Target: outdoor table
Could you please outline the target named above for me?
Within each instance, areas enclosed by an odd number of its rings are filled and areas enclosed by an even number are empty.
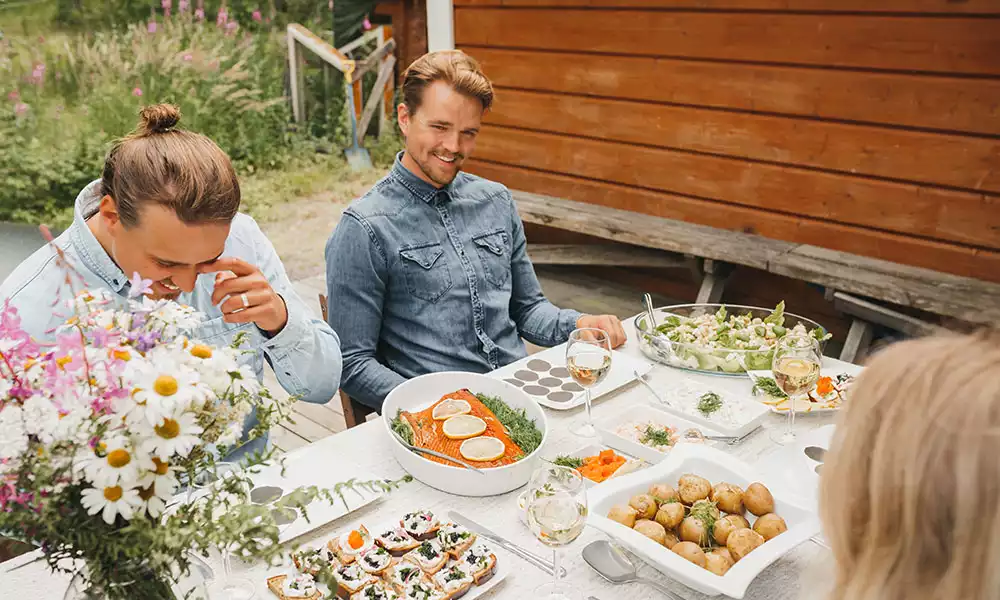
[[[444,521],[448,510],[458,511],[518,545],[550,558],[552,552],[536,540],[519,518],[516,498],[523,488],[497,497],[460,497],[441,492],[414,480],[375,502],[293,540],[292,546],[320,544],[347,529],[366,523],[376,525],[416,509],[430,509]],[[308,462],[320,469],[334,468],[363,473],[366,478],[398,478],[406,474],[391,455],[390,439],[380,418],[297,449],[287,455],[287,462]],[[746,592],[747,600],[792,600],[815,597],[812,583],[801,578],[815,571],[814,566],[830,560],[828,549],[807,541],[763,571]],[[653,589],[635,584],[615,586],[605,581],[585,563],[580,553],[587,543],[607,536],[589,526],[576,541],[560,550],[568,581],[573,583],[583,600],[592,595],[601,600],[621,599],[642,600],[663,597]],[[61,599],[70,577],[50,572],[43,560],[12,570],[38,555],[31,552],[0,565],[0,588],[6,598]],[[507,569],[507,577],[488,597],[515,599],[531,598],[534,589],[551,577],[524,560],[498,548],[495,553]],[[567,411],[545,409],[549,427],[548,440],[543,451],[546,456],[571,452],[593,442],[570,434],[570,429],[587,417],[583,406]],[[782,448],[771,441],[766,428],[784,427],[784,415],[770,414],[765,417],[764,426],[737,446],[718,446],[751,465],[764,463]],[[701,375],[655,363],[648,379],[657,389],[668,387],[672,378],[688,377],[717,388],[750,394],[750,378]],[[594,400],[593,411],[595,423],[631,404],[650,403],[649,389],[636,382]],[[257,585],[257,599],[274,598],[264,581],[269,576],[283,572],[280,568],[246,564],[233,560],[233,575],[250,578]],[[683,599],[694,600],[708,597],[673,581],[651,567],[640,564],[640,574],[664,583]],[[799,435],[833,422],[833,414],[798,415],[795,428]],[[629,341],[618,351],[645,359],[638,347],[632,318],[624,322]],[[824,357],[823,369],[847,367],[848,363]],[[222,576],[221,559],[214,553],[209,561],[217,576]]]

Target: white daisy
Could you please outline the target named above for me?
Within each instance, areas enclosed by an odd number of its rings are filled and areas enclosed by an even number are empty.
[[[159,356],[155,363],[145,362],[134,371],[135,375],[131,380],[134,388],[131,398],[145,416],[149,425],[156,425],[169,415],[188,408],[193,403],[203,399],[205,395],[205,388],[200,384],[198,375],[194,370]]]
[[[180,485],[176,476],[177,468],[170,465],[170,463],[155,456],[144,455],[141,465],[143,470],[138,483],[141,488],[145,488],[155,484],[158,490],[165,493],[172,494]]]
[[[251,366],[247,364],[241,364],[237,371],[232,372],[232,390],[234,394],[238,394],[242,391],[246,391],[252,395],[257,393],[260,389],[261,385],[257,379],[256,374]]]
[[[88,480],[99,486],[106,486],[121,485],[125,487],[130,487],[138,481],[140,473],[140,466],[144,459],[141,452],[137,452],[124,437],[113,436],[101,442],[80,465]]]
[[[119,514],[126,520],[131,520],[137,510],[141,509],[143,502],[137,490],[124,488],[116,485],[116,486],[90,488],[83,491],[82,496],[82,504],[90,515],[94,515],[101,511],[103,519],[107,524],[112,525]]]
[[[138,494],[140,498],[144,503],[143,507],[150,517],[156,518],[162,515],[168,503],[172,500],[174,492],[176,488],[171,488],[164,483],[153,482],[146,486],[138,489]]]
[[[9,404],[0,411],[0,459],[12,458],[18,456],[27,450],[29,441],[27,433],[25,429],[21,407],[14,404]]]
[[[187,412],[183,412],[166,417],[158,424],[150,427],[145,421],[136,425],[140,434],[144,439],[141,445],[142,450],[155,455],[162,460],[167,460],[175,454],[185,458],[193,448],[201,443],[200,435],[203,431],[202,427],[198,425],[194,415]]]

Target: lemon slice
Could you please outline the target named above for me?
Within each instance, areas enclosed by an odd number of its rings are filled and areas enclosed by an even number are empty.
[[[451,439],[465,439],[474,437],[483,433],[487,428],[486,422],[481,418],[471,415],[459,415],[451,417],[444,421],[442,426],[442,430],[445,436]]]
[[[448,399],[441,402],[435,406],[432,412],[432,416],[433,420],[445,420],[454,416],[467,414],[472,411],[471,405],[465,400]]]
[[[486,436],[479,436],[464,441],[460,447],[460,452],[464,458],[470,461],[484,462],[496,460],[505,454],[505,446],[503,442],[497,438]]]

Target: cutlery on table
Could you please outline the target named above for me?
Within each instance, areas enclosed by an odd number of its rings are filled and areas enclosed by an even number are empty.
[[[707,435],[696,429],[688,429],[683,432],[683,437],[690,440],[695,441],[705,440],[710,441],[718,441],[725,442],[729,445],[737,445],[743,441],[762,427],[759,425],[741,436]]]
[[[647,388],[657,401],[676,410],[681,410],[671,402],[659,394],[646,379],[646,376],[637,369],[634,372],[635,377]]]
[[[639,577],[635,566],[626,555],[606,540],[600,540],[589,543],[583,550],[583,558],[598,574],[608,581],[615,584],[638,583],[652,587],[671,600],[684,600],[660,583],[647,578]]]
[[[551,576],[555,567],[552,562],[540,556],[510,542],[499,535],[455,511],[449,511],[448,515],[452,521],[481,536],[494,542],[506,550],[537,566]],[[560,567],[561,577],[565,576],[566,572],[564,568]]]
[[[437,457],[460,465],[468,469],[481,474],[486,474],[483,470],[473,466],[466,462],[443,453],[428,449],[415,446],[406,442],[398,433],[392,430],[392,434],[398,442],[408,449],[412,451]]]
[[[644,303],[649,321],[650,326],[650,330],[655,330],[658,325],[656,320],[651,297],[649,293],[645,293],[643,296]]]

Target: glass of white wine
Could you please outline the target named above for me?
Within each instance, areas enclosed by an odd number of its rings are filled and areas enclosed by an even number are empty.
[[[772,366],[772,371],[776,384],[788,397],[788,415],[783,433],[776,429],[771,431],[771,439],[780,445],[787,445],[795,442],[794,424],[796,409],[796,398],[809,392],[815,386],[820,374],[822,356],[816,339],[808,335],[786,335],[776,344]]]
[[[612,359],[610,340],[607,333],[599,329],[582,328],[572,331],[567,344],[566,353],[567,368],[571,376],[585,391],[587,419],[584,424],[571,430],[573,434],[583,437],[596,438],[597,432],[593,422],[591,389],[605,379],[611,369]]]
[[[584,530],[588,514],[586,488],[583,478],[577,470],[554,465],[547,465],[536,469],[528,486],[526,506],[528,523],[533,534],[544,544],[553,548],[553,580],[540,586],[535,591],[534,600],[574,600],[578,597],[573,586],[563,582],[560,577],[561,570],[559,548],[575,541]]]

